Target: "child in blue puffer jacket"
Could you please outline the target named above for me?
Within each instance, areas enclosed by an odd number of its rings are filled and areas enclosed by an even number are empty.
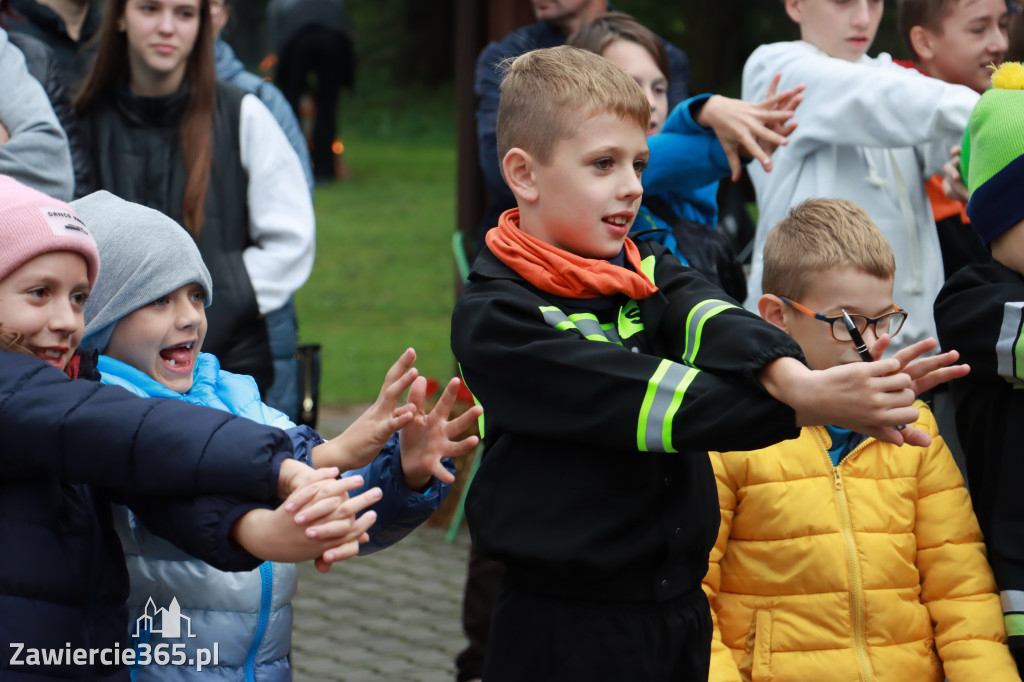
[[[454,379],[431,414],[424,413],[425,383],[411,366],[416,354],[408,349],[389,371],[377,402],[342,435],[326,443],[308,427],[295,428],[284,414],[263,404],[253,378],[222,371],[216,357],[200,352],[207,328],[205,309],[212,302],[212,282],[194,241],[177,223],[157,211],[122,200],[104,191],[76,201],[73,208],[90,224],[106,266],[97,281],[85,311],[87,325],[83,346],[101,350],[98,366],[104,383],[119,385],[139,395],[172,398],[216,408],[290,430],[297,458],[323,466],[334,466],[382,489],[384,495],[374,510],[363,515],[378,516],[363,553],[389,546],[409,533],[439,506],[454,479],[450,457],[471,451],[477,439],[452,442],[446,433],[459,433],[480,415],[479,407],[449,422],[447,418],[459,385]],[[168,638],[167,645],[185,645],[185,659],[197,660],[200,649],[219,651],[219,664],[199,672],[184,665],[139,666],[136,679],[180,680],[213,675],[219,679],[290,680],[289,660],[292,615],[290,603],[298,576],[294,564],[266,562],[249,573],[226,573],[175,549],[153,534],[127,509],[117,508],[115,514],[128,562],[132,588],[129,604],[133,617],[145,616],[150,598],[159,607],[176,599],[196,638]],[[240,521],[238,533],[258,532],[260,519],[249,514]],[[151,650],[166,640],[154,631],[147,639]],[[397,408],[397,400],[409,388],[409,403]],[[325,560],[347,558],[336,554]]]

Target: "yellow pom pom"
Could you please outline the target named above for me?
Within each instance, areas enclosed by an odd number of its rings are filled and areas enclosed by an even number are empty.
[[[1024,90],[1024,64],[1017,62],[1005,62],[993,73],[991,78],[993,88],[1012,90]]]

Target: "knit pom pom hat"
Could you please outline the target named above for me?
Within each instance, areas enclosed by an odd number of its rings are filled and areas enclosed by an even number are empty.
[[[24,185],[10,177],[0,175],[0,281],[34,258],[49,252],[68,251],[78,253],[85,259],[90,286],[94,285],[99,271],[99,257],[96,243],[85,223],[78,217],[69,205]]]
[[[190,283],[198,283],[204,289],[206,307],[212,302],[212,280],[192,237],[175,221],[157,210],[126,201],[106,191],[99,191],[72,202],[72,206],[91,226],[103,260],[104,268],[93,289],[84,310],[86,325],[81,347],[105,350],[118,321],[135,310]]]
[[[973,226],[986,245],[1024,219],[1024,204],[1019,195],[1024,182],[1024,65],[1014,62],[1005,62],[992,75],[993,88],[984,93],[973,110],[968,128],[965,132],[961,161],[962,176],[966,178],[970,197],[967,210]]]

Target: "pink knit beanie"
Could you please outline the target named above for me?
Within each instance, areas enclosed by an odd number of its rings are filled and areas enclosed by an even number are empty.
[[[87,263],[90,286],[94,285],[99,269],[99,257],[96,243],[84,224],[67,204],[26,186],[7,176],[0,175],[0,281],[28,261],[42,254],[57,251],[73,251],[83,256]]]

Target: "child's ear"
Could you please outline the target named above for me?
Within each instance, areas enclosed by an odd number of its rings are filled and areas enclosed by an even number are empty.
[[[519,200],[533,202],[537,200],[538,192],[533,170],[536,162],[532,155],[521,148],[512,147],[505,155],[502,161],[502,171],[506,182]]]
[[[784,310],[786,304],[777,296],[770,294],[763,294],[758,301],[758,308],[760,316],[766,321],[788,334],[788,326],[785,319]]]
[[[909,40],[915,53],[920,61],[931,60],[935,57],[933,46],[932,36],[930,32],[923,27],[918,25],[911,28],[909,35]]]
[[[785,9],[788,15],[793,22],[800,24],[802,20],[802,13],[801,0],[784,0]]]

